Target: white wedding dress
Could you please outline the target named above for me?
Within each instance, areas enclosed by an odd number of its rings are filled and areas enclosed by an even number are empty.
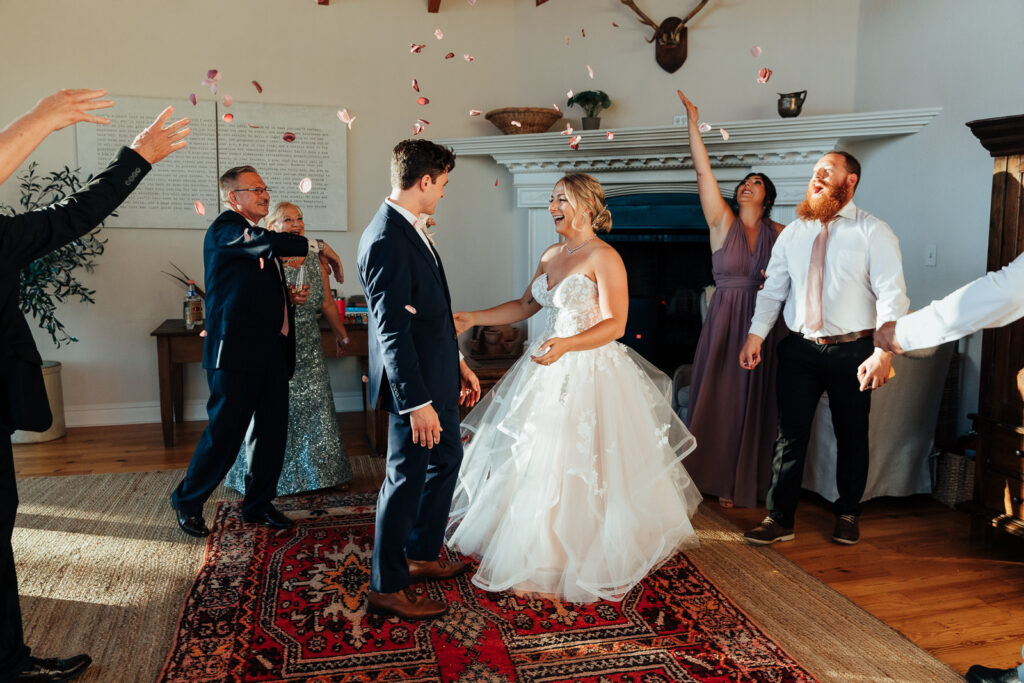
[[[548,291],[546,274],[533,281],[532,292],[549,317],[546,330],[463,422],[463,438],[468,437],[446,534],[448,546],[481,562],[472,582],[486,591],[516,590],[554,595],[573,603],[622,599],[631,588],[678,549],[698,544],[690,519],[702,498],[680,462],[697,444],[669,404],[670,379],[627,346],[614,342],[593,350],[569,352],[547,367],[529,360],[549,337],[570,337],[602,321],[597,285],[582,273],[574,273]]]

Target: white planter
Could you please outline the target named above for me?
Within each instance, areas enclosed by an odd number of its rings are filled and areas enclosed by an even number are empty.
[[[12,443],[37,443],[53,440],[65,436],[66,431],[61,376],[61,363],[54,361],[43,361],[42,368],[44,383],[53,419],[51,427],[44,432],[37,432],[17,430],[11,436]]]

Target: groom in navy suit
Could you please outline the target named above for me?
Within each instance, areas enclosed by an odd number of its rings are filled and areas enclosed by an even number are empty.
[[[201,513],[204,503],[231,467],[252,421],[255,444],[242,505],[242,520],[281,530],[294,524],[271,504],[283,462],[287,430],[288,384],[295,365],[294,303],[304,303],[301,293],[288,292],[278,258],[324,253],[338,277],[342,269],[335,253],[320,241],[294,234],[269,231],[256,225],[269,211],[269,189],[252,166],[241,166],[226,171],[220,178],[221,198],[229,208],[216,217],[205,235],[204,256],[207,313],[203,358],[210,390],[208,405],[209,424],[202,434],[184,479],[170,496],[181,530],[198,538],[210,534]]]
[[[369,308],[369,402],[389,411],[387,474],[379,494],[368,604],[372,612],[395,614],[406,619],[432,618],[445,612],[447,605],[408,589],[411,581],[454,577],[465,569],[465,563],[439,559],[450,505],[462,459],[459,407],[460,400],[472,405],[480,396],[478,379],[460,357],[447,282],[439,254],[426,231],[455,163],[454,152],[424,139],[401,141],[393,150],[391,165],[392,192],[361,236],[356,263]]]

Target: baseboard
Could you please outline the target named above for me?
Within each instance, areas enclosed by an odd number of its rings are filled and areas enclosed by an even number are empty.
[[[160,423],[160,409],[159,402],[139,402],[133,403],[96,404],[77,406],[65,406],[65,422],[67,427],[105,426],[131,424]],[[362,392],[335,392],[333,395],[336,412],[354,412],[362,410]],[[207,420],[206,400],[191,400],[184,403],[185,421]]]

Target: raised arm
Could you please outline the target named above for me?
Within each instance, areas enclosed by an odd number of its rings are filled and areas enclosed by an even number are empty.
[[[713,173],[708,153],[699,130],[699,109],[679,90],[679,96],[686,110],[687,116],[687,127],[691,156],[697,176],[698,193],[703,213],[710,229],[711,250],[715,251],[722,246],[728,230],[735,217],[729,204],[723,197],[717,181]]]

